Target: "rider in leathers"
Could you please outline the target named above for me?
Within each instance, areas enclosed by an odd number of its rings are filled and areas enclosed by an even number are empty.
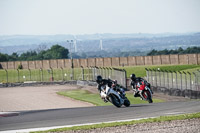
[[[105,100],[106,93],[105,95],[105,89],[106,85],[108,85],[108,87],[112,87],[112,85],[113,81],[109,79],[102,79],[102,78],[99,74],[96,78],[96,82],[98,83],[97,88],[100,93],[101,98],[104,99],[104,102],[108,102]],[[104,88],[103,87],[104,90],[102,90],[102,88],[103,86]]]
[[[140,96],[139,93],[137,86],[138,82],[140,84],[143,80],[147,86],[151,89],[151,88],[150,83],[147,82],[147,81],[140,77],[136,77],[135,74],[131,74],[130,76],[131,80],[131,86],[134,91],[135,92],[134,97],[139,97]],[[153,91],[151,90],[152,92],[153,94]]]

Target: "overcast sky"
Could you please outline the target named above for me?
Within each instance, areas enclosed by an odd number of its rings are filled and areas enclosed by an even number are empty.
[[[162,33],[171,32],[175,33],[196,32],[200,32],[200,0],[0,0],[0,35],[11,35],[15,34],[32,35],[41,35],[64,34],[82,34],[105,33]]]

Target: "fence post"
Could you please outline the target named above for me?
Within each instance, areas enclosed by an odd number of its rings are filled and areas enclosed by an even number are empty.
[[[191,81],[191,73],[190,72],[186,72],[189,74],[190,78],[190,83],[189,81],[190,85],[190,90],[192,90]]]
[[[148,83],[149,81],[149,70],[146,68],[145,67],[147,78]]]
[[[176,78],[176,89],[178,89],[178,84],[177,77],[177,73],[178,72],[174,71]]]
[[[197,85],[198,87],[197,83],[198,82],[197,79],[196,75],[197,77],[196,73],[193,72],[194,78],[195,78],[194,81],[194,85],[197,91]]]
[[[151,73],[151,83],[153,87],[153,83],[152,74],[152,70],[150,68],[149,70]]]
[[[109,68],[109,78],[113,79],[112,78],[112,68],[109,67],[108,70]]]
[[[107,71],[106,69],[107,73],[107,77],[109,78],[109,69],[110,68],[106,67]]]
[[[95,67],[91,66],[91,79],[93,82],[94,74],[94,68]]]
[[[104,72],[104,78],[108,78],[107,77],[106,67],[102,67]]]
[[[41,81],[41,76],[40,72],[42,68],[40,68],[39,71],[39,81]]]
[[[168,88],[169,90],[169,78],[168,71],[166,71],[167,73],[167,78]]]
[[[91,79],[93,82],[94,76],[94,67],[91,67],[92,73]]]
[[[6,73],[6,80],[8,84],[8,71],[5,69],[4,69]]]
[[[40,81],[44,82],[42,81],[44,81],[43,75],[44,77],[43,73],[43,69],[41,67],[40,70],[42,73],[42,79],[41,77],[41,73],[40,76]]]
[[[84,80],[84,70],[83,66],[81,66],[82,74],[82,80]]]
[[[51,80],[52,81],[54,81],[53,72],[53,70],[50,66],[51,72],[51,77],[52,75]]]
[[[187,79],[186,74],[183,70],[183,72],[185,75],[185,87],[186,85],[185,89],[187,89]]]
[[[95,80],[96,72],[96,67],[94,67],[93,70],[93,82]]]
[[[198,69],[196,70],[199,72],[197,76],[197,89],[198,91],[200,86],[199,85],[199,79],[200,75],[199,77],[200,73],[200,70]]]
[[[73,80],[74,72],[73,68],[71,67],[70,79]]]
[[[18,77],[18,82],[20,82],[19,71],[19,69],[17,69]]]
[[[181,91],[182,89],[182,73],[179,71],[178,71],[180,75],[181,79]]]
[[[157,86],[157,70],[156,69],[154,70],[155,76],[156,88]]]
[[[165,72],[161,70],[163,73],[163,82],[164,80],[163,85],[164,83],[163,87],[165,87]]]
[[[32,70],[28,69],[29,70],[30,80],[31,82],[31,71]]]
[[[104,67],[103,66],[104,72],[104,78],[107,78],[106,68]]]
[[[123,69],[124,73],[125,84],[126,90],[127,88],[127,76],[126,78],[127,73],[125,69]]]
[[[88,67],[88,74],[89,72],[88,77],[90,81],[91,79],[91,67],[92,66]]]
[[[64,81],[64,77],[63,68],[61,66],[62,78],[63,82]]]
[[[159,77],[160,86],[161,88],[161,79],[160,70],[158,70],[159,75],[158,73]]]
[[[173,72],[172,71],[168,71],[171,73],[172,83],[172,89],[173,87]]]

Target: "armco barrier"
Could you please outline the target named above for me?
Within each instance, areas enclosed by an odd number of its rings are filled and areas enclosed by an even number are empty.
[[[200,99],[200,91],[190,90],[186,90],[176,89],[170,88],[170,89],[163,87],[158,87],[152,86],[152,88],[154,92],[163,93],[167,95],[176,96],[180,96],[192,99]]]

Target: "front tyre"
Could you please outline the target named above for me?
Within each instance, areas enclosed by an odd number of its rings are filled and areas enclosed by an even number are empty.
[[[149,103],[153,103],[152,97],[149,91],[145,91],[144,94],[144,95],[148,96],[146,98]]]
[[[112,104],[119,108],[122,106],[120,102],[120,100],[117,96],[113,95],[110,95],[110,100]]]
[[[124,106],[129,107],[130,106],[130,102],[126,97],[124,101]]]

